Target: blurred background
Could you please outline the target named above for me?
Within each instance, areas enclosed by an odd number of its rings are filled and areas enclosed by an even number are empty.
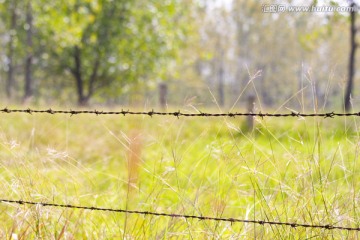
[[[234,106],[240,108],[246,106],[248,96],[255,96],[257,104],[263,108],[276,109],[281,106],[299,111],[309,107],[343,109],[347,97],[354,108],[360,100],[357,96],[359,87],[357,82],[359,74],[356,70],[358,59],[356,52],[356,12],[346,11],[289,11],[288,6],[357,6],[355,1],[295,1],[221,0],[72,0],[56,1],[34,0],[0,0],[0,99],[6,104],[62,105],[147,106],[151,108],[184,106],[229,108]],[[273,11],[270,5],[278,6],[277,4],[288,7],[284,12]]]

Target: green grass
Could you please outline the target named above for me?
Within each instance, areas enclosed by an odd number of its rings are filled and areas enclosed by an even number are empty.
[[[86,116],[2,114],[0,120],[0,162],[1,198],[68,204],[219,217],[334,225],[353,227],[359,227],[359,195],[360,165],[358,157],[360,141],[356,118],[337,118],[333,119],[313,118],[256,118],[256,130],[252,133],[241,132],[244,118],[197,118],[114,116]],[[19,239],[169,239],[213,239],[251,239],[255,238],[276,239],[337,238],[352,239],[357,237],[357,233],[346,231],[235,223],[220,222],[105,212],[10,204],[0,203],[0,239],[9,239],[15,233]],[[129,164],[133,175],[138,178],[129,182]]]

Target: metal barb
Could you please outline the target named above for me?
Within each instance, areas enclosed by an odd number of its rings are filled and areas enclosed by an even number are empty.
[[[152,109],[152,110],[148,112],[148,115],[151,117],[155,114],[154,109]]]
[[[324,118],[334,118],[335,115],[337,115],[333,112],[329,112],[331,113],[326,113]]]
[[[70,111],[70,117],[72,117],[74,115],[78,114],[77,111],[76,111],[70,109],[69,113]]]
[[[173,115],[177,117],[179,119],[180,114],[181,115],[180,109],[178,112],[174,112]]]
[[[230,112],[228,114],[229,117],[234,118],[235,118],[235,114]]]
[[[262,114],[260,110],[258,115],[260,115],[258,116],[262,118],[260,119],[264,119],[265,114]]]
[[[125,111],[122,109],[120,113],[124,115],[122,116],[127,116],[125,115],[129,113],[129,110]]]

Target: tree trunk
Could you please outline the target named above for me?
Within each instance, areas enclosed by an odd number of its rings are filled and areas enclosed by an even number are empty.
[[[27,54],[25,64],[25,85],[24,102],[28,100],[32,97],[33,93],[33,87],[32,70],[33,50],[33,43],[32,39],[33,35],[33,22],[32,9],[31,2],[30,0],[27,4],[26,15],[26,23],[28,28],[26,29],[27,35],[26,50]]]
[[[218,90],[219,102],[219,106],[223,107],[225,103],[224,84],[224,53],[222,49],[219,51],[221,51],[218,61],[218,67],[219,65],[218,74]]]
[[[14,83],[14,36],[16,32],[16,22],[17,18],[16,11],[16,6],[17,0],[12,0],[11,3],[10,9],[11,13],[10,28],[10,34],[9,32],[10,37],[8,45],[8,76],[6,84],[6,94],[8,99],[12,99],[12,94]]]
[[[247,107],[248,113],[254,113],[254,109],[255,101],[256,99],[254,95],[249,95],[248,98],[248,105]],[[249,115],[248,117],[247,115],[247,130],[251,132],[254,130],[254,117]]]
[[[87,78],[83,76],[82,71],[81,53],[81,49],[77,46],[75,46],[73,55],[74,59],[74,66],[71,70],[76,82],[77,93],[78,97],[78,105],[81,106],[87,106],[89,103],[89,101],[93,94],[95,90],[95,83],[98,78],[98,73],[100,65],[100,54],[97,54],[94,62],[91,75]],[[87,92],[86,94],[85,85],[85,79],[88,79]]]
[[[84,84],[82,75],[81,70],[81,51],[78,46],[75,46],[74,49],[73,58],[74,56],[74,67],[72,70],[72,72],[75,78],[77,91],[78,99],[78,105],[82,106],[87,105],[88,101],[88,98],[85,97],[84,92]]]
[[[88,88],[88,93],[86,98],[90,99],[94,92],[94,90],[95,86],[94,86],[96,81],[98,77],[98,72],[100,65],[100,56],[101,55],[97,54],[93,67],[91,76],[90,76]]]
[[[160,106],[162,110],[165,110],[167,105],[167,94],[168,90],[167,85],[166,83],[160,83],[159,86],[159,100]]]
[[[349,59],[348,76],[348,80],[345,97],[345,112],[349,112],[351,107],[351,103],[350,100],[353,88],[353,84],[355,69],[355,56],[357,45],[355,41],[356,35],[356,28],[355,24],[356,20],[356,11],[351,11],[350,16],[350,54]],[[350,6],[354,8],[352,9],[355,9],[356,5],[353,1]]]

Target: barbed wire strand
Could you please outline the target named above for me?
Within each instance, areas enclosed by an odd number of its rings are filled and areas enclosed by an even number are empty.
[[[0,199],[0,202],[6,203],[10,203],[24,205],[36,205],[62,208],[79,209],[95,211],[104,211],[111,212],[132,214],[149,215],[166,217],[177,218],[194,219],[201,220],[220,221],[234,223],[250,223],[264,225],[266,224],[271,225],[278,225],[289,226],[293,228],[301,227],[308,228],[317,228],[331,230],[335,229],[339,230],[354,231],[360,231],[360,227],[347,227],[328,225],[317,225],[300,223],[282,222],[273,221],[251,220],[240,219],[232,218],[227,218],[213,217],[190,215],[174,214],[158,212],[131,210],[118,209],[97,207],[91,206],[79,206],[67,204],[61,204],[42,202],[37,202],[18,200]]]
[[[195,113],[185,113],[180,111],[174,112],[158,112],[153,110],[149,111],[132,111],[128,110],[114,111],[83,110],[52,110],[51,108],[47,109],[40,110],[32,109],[11,109],[7,108],[0,109],[0,113],[26,113],[31,114],[36,113],[59,114],[68,114],[72,115],[83,114],[108,115],[147,115],[151,117],[156,115],[165,116],[186,117],[232,117],[245,116],[262,117],[260,118],[269,117],[320,117],[329,118],[349,116],[360,116],[360,112],[346,113],[331,112],[323,113],[302,113],[293,111],[289,113],[261,113],[263,112],[255,113],[250,112],[244,113],[239,112],[217,113],[207,113],[203,112]]]

